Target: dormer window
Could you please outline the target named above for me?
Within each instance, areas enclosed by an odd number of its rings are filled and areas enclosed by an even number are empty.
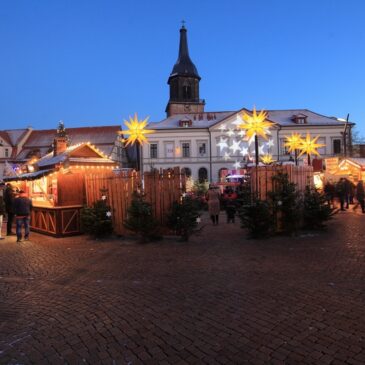
[[[189,119],[182,119],[184,120],[180,120],[179,123],[179,127],[181,127],[188,128],[192,126],[192,121]]]
[[[299,124],[307,124],[307,116],[303,114],[296,114],[298,115],[293,115],[292,119],[294,123]]]

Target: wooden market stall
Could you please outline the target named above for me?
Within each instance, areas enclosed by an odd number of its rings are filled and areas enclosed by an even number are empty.
[[[327,172],[327,178],[335,178],[332,180],[337,180],[341,177],[347,177],[351,182],[356,183],[360,180],[365,181],[365,158],[346,158],[341,161],[338,161],[338,165]]]
[[[88,143],[83,143],[67,147],[67,139],[55,138],[54,151],[26,167],[30,172],[3,179],[8,182],[13,182],[17,188],[24,190],[32,200],[33,204],[30,224],[31,230],[58,237],[73,235],[81,233],[80,226],[80,210],[86,202],[85,189],[85,175],[89,173],[96,174],[109,172],[112,176],[112,169],[117,167],[115,162],[111,160],[95,147]]]

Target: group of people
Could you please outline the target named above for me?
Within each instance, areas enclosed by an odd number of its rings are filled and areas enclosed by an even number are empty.
[[[20,243],[20,242],[29,240],[29,230],[30,217],[32,206],[32,201],[27,196],[23,190],[18,190],[9,183],[7,183],[3,192],[3,196],[0,195],[0,239],[5,239],[2,236],[2,229],[3,219],[6,213],[7,217],[6,234],[8,236],[17,236],[17,242]],[[16,222],[16,233],[13,232],[13,228],[14,218]],[[22,231],[24,227],[24,238]]]
[[[231,189],[225,189],[223,196],[221,196],[220,189],[216,186],[211,184],[206,195],[206,199],[208,203],[208,212],[214,226],[219,224],[219,215],[221,208],[221,201],[223,201],[226,213],[227,223],[235,223],[236,206],[236,202],[237,194]]]
[[[363,182],[362,180],[359,180],[356,185],[346,178],[342,178],[335,184],[329,181],[325,184],[324,188],[324,192],[329,205],[333,206],[335,197],[338,197],[340,204],[340,210],[344,211],[349,208],[349,204],[354,204],[353,208],[355,211],[359,205],[363,213],[365,213],[365,194]],[[354,198],[357,202],[355,203]]]

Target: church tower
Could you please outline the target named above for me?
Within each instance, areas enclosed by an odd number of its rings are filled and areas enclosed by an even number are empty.
[[[183,24],[180,30],[180,40],[178,60],[177,60],[169,77],[168,82],[170,90],[170,97],[166,109],[167,117],[175,114],[186,113],[203,113],[204,109],[205,101],[199,99],[199,83],[201,79],[195,66],[191,60],[189,54],[187,40],[187,30]]]

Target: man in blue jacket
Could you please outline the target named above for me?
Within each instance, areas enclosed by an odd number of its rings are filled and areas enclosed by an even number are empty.
[[[22,226],[24,226],[24,239],[25,241],[29,240],[29,229],[30,215],[32,207],[32,201],[28,198],[23,190],[20,190],[18,197],[14,199],[14,211],[16,218],[16,228],[17,242],[22,242]]]

